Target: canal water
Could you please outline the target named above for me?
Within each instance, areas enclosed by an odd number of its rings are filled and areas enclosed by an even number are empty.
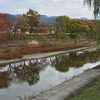
[[[68,80],[75,76],[76,76],[82,73],[87,70],[92,68],[98,65],[100,65],[100,52],[90,52],[92,53],[83,52],[77,51],[79,52],[68,53],[55,56],[52,57],[35,60],[31,60],[14,63],[9,64],[5,65],[0,65],[0,100],[20,100],[18,97],[18,96],[23,98],[24,96],[29,97],[27,96],[37,95],[62,83],[63,82]]]

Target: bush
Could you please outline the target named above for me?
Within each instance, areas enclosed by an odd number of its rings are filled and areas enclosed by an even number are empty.
[[[0,59],[4,59],[9,60],[11,59],[22,58],[22,54],[20,52],[16,51],[17,52],[12,52],[2,53],[4,54],[0,55]]]
[[[40,47],[50,47],[55,45],[51,42],[45,42],[41,44],[40,43]]]
[[[1,35],[0,34],[0,39],[1,41],[5,41],[6,39]]]
[[[12,59],[21,58],[22,56],[23,55],[35,53],[46,52],[58,51],[65,50],[69,50],[77,48],[84,47],[84,45],[65,45],[63,46],[59,46],[45,47],[36,47],[24,49],[12,52],[6,52],[0,55],[0,59],[8,59],[6,60]]]

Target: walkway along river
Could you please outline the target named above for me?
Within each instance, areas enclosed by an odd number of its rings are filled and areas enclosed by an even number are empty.
[[[100,53],[99,51],[93,52],[85,52],[77,51],[79,52],[75,52],[63,54],[46,58],[39,59],[35,60],[31,60],[23,61],[15,63],[11,63],[7,65],[0,65],[0,100],[19,100],[18,96],[22,97],[23,99],[24,95],[26,96],[37,95],[62,83],[63,82],[72,78],[73,77],[78,75],[82,73],[86,70],[93,68],[98,65],[100,65]]]

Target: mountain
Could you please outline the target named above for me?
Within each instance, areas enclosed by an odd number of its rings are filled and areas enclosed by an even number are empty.
[[[82,17],[79,19],[84,20],[90,20],[86,17]]]
[[[16,19],[18,19],[23,15],[19,14],[15,15],[8,14],[13,24],[16,23]]]
[[[40,15],[40,22],[44,23],[45,24],[53,24],[55,22],[56,18],[60,17],[58,16],[49,16],[51,17],[44,15]],[[20,18],[22,15],[21,14],[15,15],[13,15],[9,14],[10,17],[13,23],[15,23],[16,19]],[[85,17],[82,17],[79,19],[84,20],[89,20],[89,19]]]
[[[51,16],[49,17],[45,15],[40,15],[40,22],[42,22],[46,24],[53,24],[55,21],[57,17],[60,17],[58,16]]]
[[[53,16],[49,17],[45,15],[40,15],[40,22],[44,23],[45,24],[53,24],[55,21],[57,17],[60,17],[58,16]],[[18,14],[19,15],[13,15],[9,14],[10,18],[13,23],[15,23],[16,19],[20,18],[22,15]]]

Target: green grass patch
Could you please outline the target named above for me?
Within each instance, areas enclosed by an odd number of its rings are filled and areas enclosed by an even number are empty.
[[[78,90],[77,89],[74,93],[70,94],[66,99],[63,100],[100,100],[100,76],[97,77],[90,80],[92,81],[86,85]]]

